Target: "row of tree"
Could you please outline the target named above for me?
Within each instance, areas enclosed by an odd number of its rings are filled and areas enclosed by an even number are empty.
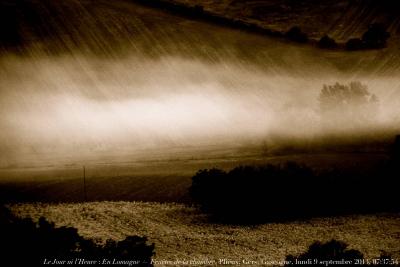
[[[384,25],[380,23],[374,23],[369,25],[367,31],[359,38],[352,38],[348,40],[345,44],[345,49],[349,50],[377,49],[386,47],[390,34],[386,29]],[[302,43],[308,43],[309,39],[306,33],[302,32],[302,30],[296,26],[291,28],[286,32],[285,37],[290,40],[295,42]],[[327,35],[325,35],[318,41],[318,45],[320,48],[333,49],[340,47],[339,45],[334,39]]]
[[[336,83],[332,85],[324,85],[321,91],[318,99],[320,107],[320,112],[323,125],[330,126],[335,128],[349,126],[356,128],[365,127],[376,121],[379,109],[379,100],[377,96],[369,92],[368,87],[360,82],[356,81],[345,84]]]

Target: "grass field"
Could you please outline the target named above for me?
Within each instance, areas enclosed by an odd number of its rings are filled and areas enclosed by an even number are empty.
[[[155,260],[184,260],[205,259],[218,261],[219,259],[264,261],[283,260],[286,254],[296,254],[305,250],[309,244],[317,240],[326,241],[333,238],[344,241],[352,248],[360,250],[366,258],[378,257],[382,251],[388,252],[395,258],[400,258],[400,214],[386,214],[347,216],[330,218],[318,218],[305,221],[297,221],[285,223],[273,223],[254,226],[240,226],[215,224],[209,223],[208,218],[193,208],[180,204],[162,204],[151,202],[89,202],[76,204],[44,204],[38,203],[10,205],[11,211],[21,217],[31,217],[36,220],[43,216],[61,226],[66,225],[76,227],[81,235],[101,241],[109,238],[120,240],[129,235],[147,236],[150,242],[156,244]]]

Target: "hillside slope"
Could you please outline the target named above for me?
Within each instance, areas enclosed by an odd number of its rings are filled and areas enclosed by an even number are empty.
[[[369,24],[377,22],[385,24],[395,40],[391,44],[397,46],[397,41],[400,35],[400,16],[398,11],[400,7],[399,2],[394,0],[385,0],[381,1],[375,0],[327,0],[323,1],[309,0],[296,1],[288,0],[227,0],[223,1],[211,0],[169,0],[170,2],[183,4],[190,6],[201,6],[206,11],[222,16],[251,23],[267,28],[282,32],[286,32],[290,27],[299,26],[312,38],[317,40],[325,34],[329,35],[340,42],[345,42],[350,38],[359,37],[364,33]]]
[[[302,69],[313,66],[319,69],[324,65],[346,72],[361,71],[384,73],[399,69],[399,58],[400,52],[397,43],[400,22],[397,13],[392,15],[392,8],[383,8],[372,1],[366,2],[361,0],[346,4],[342,1],[325,1],[321,6],[310,0],[295,4],[283,0],[255,1],[171,0],[171,2],[191,6],[200,5],[206,11],[219,16],[246,22],[282,32],[287,31],[290,27],[298,25],[313,38],[318,39],[326,32],[341,41],[356,36],[360,36],[371,22],[382,21],[389,25],[392,35],[388,49],[353,53],[343,52],[319,51],[312,47],[308,48],[298,44],[288,43],[279,39],[252,34],[218,25],[190,16],[183,16],[154,5],[142,4],[146,1],[120,0],[116,1],[70,0],[57,1],[43,0],[23,0],[17,1],[1,0],[0,43],[3,47],[3,53],[15,47],[26,54],[89,54],[99,57],[118,57],[133,53],[155,58],[166,55],[176,55],[199,58],[213,62],[229,59],[235,59],[252,63],[264,67],[283,67],[286,71]]]

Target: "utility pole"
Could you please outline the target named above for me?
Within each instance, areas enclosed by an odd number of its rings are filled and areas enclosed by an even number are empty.
[[[84,197],[84,202],[87,202],[87,198],[86,185],[85,169],[85,166],[83,166],[83,181]]]

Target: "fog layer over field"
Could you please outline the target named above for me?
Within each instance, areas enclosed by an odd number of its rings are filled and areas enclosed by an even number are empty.
[[[116,61],[79,56],[75,57],[44,57],[26,60],[21,58],[7,57],[2,60],[1,77],[1,134],[1,164],[5,166],[23,161],[25,156],[34,157],[62,155],[78,159],[94,156],[99,153],[117,153],[121,151],[134,151],[152,148],[167,149],[174,147],[245,144],[249,142],[264,142],[278,136],[315,138],[328,130],[323,121],[335,119],[320,116],[319,95],[323,85],[358,80],[367,85],[370,91],[379,98],[378,114],[370,114],[374,119],[372,124],[367,126],[374,130],[399,123],[400,83],[399,78],[365,78],[314,72],[302,76],[261,70],[249,64],[227,59],[224,63],[215,63],[178,57],[164,57],[157,59],[148,59],[134,55]],[[338,129],[354,130],[350,120],[349,125],[337,124]]]

